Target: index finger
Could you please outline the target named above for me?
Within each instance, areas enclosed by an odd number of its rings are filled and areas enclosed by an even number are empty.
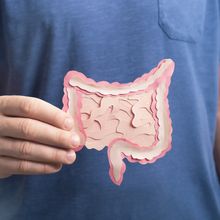
[[[65,112],[49,103],[37,98],[24,96],[1,96],[0,99],[0,114],[6,115],[9,116],[15,116],[20,117],[29,118],[41,121],[66,130],[71,130],[73,126],[73,120],[71,116]]]

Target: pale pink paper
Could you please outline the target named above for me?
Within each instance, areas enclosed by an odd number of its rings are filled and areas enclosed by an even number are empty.
[[[89,149],[93,149],[102,150],[106,145],[108,148],[108,156],[110,167],[109,173],[112,180],[115,184],[120,185],[123,179],[123,174],[126,168],[123,159],[126,158],[131,162],[138,162],[142,164],[151,163],[163,156],[171,147],[171,139],[172,129],[167,96],[171,78],[174,68],[174,62],[169,59],[162,61],[149,73],[143,75],[131,83],[124,84],[116,83],[109,83],[105,81],[97,82],[88,78],[84,74],[74,71],[68,72],[64,80],[64,94],[63,101],[64,105],[63,110],[68,111],[73,117],[76,123],[75,128],[84,134],[86,138],[86,142],[85,146]],[[77,151],[84,146],[80,146]]]

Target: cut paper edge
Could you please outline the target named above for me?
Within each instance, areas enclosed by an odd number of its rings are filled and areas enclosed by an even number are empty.
[[[165,91],[164,98],[165,108],[168,120],[170,125],[169,129],[170,131],[169,138],[169,144],[161,153],[150,160],[133,158],[131,155],[127,155],[121,154],[122,161],[122,165],[120,173],[120,177],[117,181],[114,177],[111,166],[111,161],[109,156],[109,152],[113,144],[118,141],[125,141],[134,147],[141,148],[138,144],[136,144],[125,138],[115,138],[107,145],[108,149],[108,156],[110,169],[109,170],[109,174],[111,179],[115,184],[120,185],[123,180],[123,175],[126,169],[125,163],[123,161],[126,157],[128,161],[133,163],[137,162],[141,164],[146,164],[155,162],[158,159],[162,157],[171,149],[172,137],[172,122],[170,116],[168,97],[169,88],[171,81],[171,77],[173,73],[174,69],[174,62],[170,59],[165,59],[160,62],[157,67],[153,68],[149,73],[146,73],[136,79],[132,82],[123,84],[116,82],[110,83],[106,81],[101,81],[97,82],[94,80],[85,76],[84,74],[76,71],[69,71],[66,75],[64,79],[64,95],[62,100],[63,104],[63,109],[66,113],[69,108],[69,103],[68,90],[75,87],[77,92],[77,111],[76,120],[78,124],[78,130],[86,136],[83,126],[80,114],[80,109],[82,108],[81,93],[88,94],[94,93],[101,96],[105,96],[112,95],[112,96],[119,95],[137,94],[144,91],[147,92],[152,89],[156,90],[156,89],[160,84],[161,82],[166,81]],[[90,86],[83,89],[79,86],[70,84],[70,82],[73,77],[80,79],[83,82]],[[160,77],[157,78],[150,83],[148,82],[148,79],[157,73],[162,67],[164,70]],[[139,83],[144,82],[150,84],[142,87],[139,90],[135,88],[131,91],[125,93],[130,87],[134,87]],[[120,87],[118,94],[116,91],[107,93],[106,87],[107,89],[118,90]],[[155,107],[157,110],[152,112],[155,118],[157,115],[158,110],[156,105]],[[157,126],[160,127],[160,120],[157,118]],[[78,147],[80,148],[74,149],[77,151],[82,150],[83,146]],[[156,135],[157,139],[159,139],[158,134],[158,130]],[[145,146],[143,148],[149,148],[149,146]],[[156,146],[159,140],[157,141],[154,147]],[[93,90],[90,90],[92,86]],[[156,94],[155,98],[156,99],[157,95]],[[157,101],[155,100],[155,104]],[[151,105],[154,103],[152,102]]]
[[[168,124],[170,133],[168,135],[168,142],[167,147],[164,148],[159,155],[156,156],[149,160],[145,159],[136,159],[132,158],[132,155],[126,155],[122,153],[121,154],[122,165],[121,167],[120,174],[120,178],[117,180],[116,180],[114,175],[113,174],[113,167],[111,163],[110,154],[110,152],[112,145],[118,141],[123,141],[129,144],[133,147],[141,148],[140,147],[140,146],[129,141],[128,139],[120,138],[113,140],[108,146],[108,155],[110,168],[109,170],[109,174],[111,179],[116,185],[120,185],[122,183],[123,179],[123,175],[126,169],[126,166],[123,160],[126,158],[128,161],[133,163],[137,162],[144,165],[149,163],[153,163],[160,158],[162,158],[167,152],[171,150],[172,146],[171,144],[172,142],[172,131],[173,133],[172,126],[172,121],[170,117],[169,105],[167,95],[168,97],[168,93],[171,80],[169,78],[166,80],[166,84],[165,88],[166,88],[164,96],[164,101],[166,105],[166,108],[165,108],[168,120]]]

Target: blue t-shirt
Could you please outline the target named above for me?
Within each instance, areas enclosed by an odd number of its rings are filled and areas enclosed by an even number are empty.
[[[122,0],[91,1],[87,0],[1,0],[0,5],[0,95],[13,94],[38,97],[62,108],[63,78],[66,72],[72,69],[77,70],[96,80],[117,81],[123,83],[132,81],[155,66],[164,58],[172,58],[176,64],[168,96],[173,129],[172,142],[172,150],[164,157],[149,165],[142,165],[125,161],[127,167],[121,187],[114,185],[109,178],[108,169],[107,149],[100,151],[84,149],[77,153],[77,160],[74,164],[64,166],[60,172],[51,175],[27,176],[14,176],[0,180],[0,219],[31,220],[47,219],[102,220],[114,219],[185,220],[220,220],[220,189],[213,156],[217,106],[220,37],[219,0],[187,0],[183,1],[171,0],[146,1]]]

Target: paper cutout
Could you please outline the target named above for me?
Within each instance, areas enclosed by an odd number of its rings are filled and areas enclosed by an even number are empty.
[[[63,110],[69,112],[73,117],[75,122],[74,129],[81,132],[85,135],[86,139],[85,147],[88,149],[102,150],[104,147],[108,147],[108,157],[110,168],[109,173],[112,180],[117,185],[121,184],[126,167],[122,159],[126,158],[130,162],[137,162],[141,164],[153,163],[159,158],[163,156],[171,149],[172,131],[168,100],[168,90],[174,69],[174,62],[170,59],[165,59],[160,62],[157,67],[144,74],[131,83],[121,84],[117,82],[109,83],[105,81],[97,82],[76,71],[69,71],[64,79],[64,85]],[[79,151],[83,146],[81,146],[75,151]]]

